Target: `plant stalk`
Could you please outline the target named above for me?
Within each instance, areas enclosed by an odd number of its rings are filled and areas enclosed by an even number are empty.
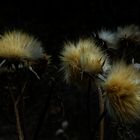
[[[99,111],[100,117],[104,112],[104,103],[102,95],[102,91],[100,87],[101,86],[98,86],[98,90],[99,102]],[[100,123],[99,130],[99,140],[103,140],[104,138],[104,119],[103,117]]]
[[[14,105],[14,111],[16,119],[16,123],[17,133],[17,139],[20,140],[24,140],[24,135],[21,125],[19,112],[18,107],[15,100],[13,93],[11,93],[11,97]]]

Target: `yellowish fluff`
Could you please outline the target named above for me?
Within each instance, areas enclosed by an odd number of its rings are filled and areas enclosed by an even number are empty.
[[[28,34],[21,32],[17,31],[13,31],[11,32],[6,32],[2,37],[0,41],[0,57],[9,58],[18,58],[37,59],[43,57],[43,49],[41,45],[41,42],[40,42],[36,39],[33,37],[28,35]]]
[[[79,51],[76,46],[72,43],[67,43],[69,44],[65,44],[64,50],[61,53],[62,56],[60,57],[62,62],[61,65],[62,65],[62,69],[64,73],[64,80],[68,83],[69,83],[71,78],[77,77],[77,72],[79,76],[79,72],[81,71],[80,66],[80,55]]]
[[[121,62],[114,65],[105,83],[104,87],[106,94],[106,102],[107,108],[110,114],[113,118],[125,123],[131,123],[140,118],[140,75],[130,64],[129,66],[122,62]]]
[[[101,50],[95,43],[94,40],[88,39],[86,39],[82,40],[82,39],[75,43],[75,44],[70,42],[66,44],[65,43],[64,49],[61,53],[62,69],[64,72],[64,80],[68,83],[72,80],[81,80],[81,72],[83,71],[87,72],[91,74],[97,74],[101,72],[103,68],[102,65],[106,57]],[[106,59],[105,65],[104,67],[109,64],[108,63]]]

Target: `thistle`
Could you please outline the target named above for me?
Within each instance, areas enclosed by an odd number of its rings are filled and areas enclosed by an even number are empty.
[[[7,32],[1,37],[0,46],[0,57],[8,58],[12,59],[10,58],[25,59],[23,58],[32,59],[37,59],[42,57],[44,52],[44,50],[43,50],[41,42],[34,38],[34,37],[28,35],[28,34],[21,32],[17,31],[13,31],[11,32]]]
[[[23,109],[25,89],[29,83],[30,74],[31,75],[32,75],[39,79],[40,79],[39,75],[38,74],[34,69],[35,67],[38,70],[42,69],[42,66],[48,65],[47,64],[49,58],[45,53],[43,48],[41,42],[34,38],[34,37],[22,32],[17,31],[13,31],[11,32],[7,32],[3,35],[1,36],[0,43],[0,68],[1,88],[6,87],[8,87],[4,89],[8,94],[7,93],[8,98],[10,95],[14,109],[14,113],[16,120],[17,132],[17,136],[19,140],[24,140],[26,136],[25,137],[24,128],[24,120]],[[39,65],[41,65],[41,69],[40,67]]]
[[[122,61],[113,65],[112,69],[109,74],[105,82],[104,87],[106,98],[106,106],[109,113],[112,118],[118,121],[125,123],[130,123],[134,122],[138,119],[140,118],[140,75],[136,69],[131,65],[127,65],[123,62]]]
[[[118,38],[120,42],[125,40],[126,41],[128,42],[126,43],[133,43],[137,45],[138,44],[140,44],[140,28],[137,26],[133,24],[132,25],[128,25],[123,27],[118,27],[117,30],[117,38]]]
[[[7,32],[2,35],[0,41],[0,58],[1,60],[0,67],[8,67],[11,69],[17,69],[26,68],[34,74],[39,78],[39,77],[35,71],[33,69],[34,65],[35,67],[37,62],[39,65],[39,62],[40,60],[45,59],[46,61],[50,58],[46,55],[45,56],[44,48],[43,50],[41,42],[36,39],[32,36],[31,36],[26,33],[25,33],[18,31],[14,31],[10,32]]]
[[[72,43],[70,42],[66,44],[65,45],[63,50],[61,53],[61,58],[60,56],[61,62],[61,69],[64,73],[64,80],[68,83],[76,81],[83,81],[87,79],[81,76],[83,72],[89,73],[93,75],[97,75],[103,71],[107,71],[108,67],[108,60],[106,55],[101,51],[100,47],[96,45],[95,41],[90,39],[83,39],[85,40],[80,40],[76,43]]]

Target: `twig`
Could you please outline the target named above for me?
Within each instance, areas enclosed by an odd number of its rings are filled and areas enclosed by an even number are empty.
[[[19,96],[17,98],[15,102],[15,103],[17,106],[19,102],[22,98],[27,84],[27,81],[26,81],[23,86],[21,90],[21,92]]]

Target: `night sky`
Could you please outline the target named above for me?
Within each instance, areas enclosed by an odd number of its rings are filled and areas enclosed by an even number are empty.
[[[82,2],[66,1],[56,1],[52,0],[50,1],[44,1],[46,2],[38,1],[20,1],[15,3],[12,1],[8,3],[1,4],[0,13],[0,26],[1,32],[10,29],[20,29],[25,30],[32,33],[36,35],[40,38],[49,40],[53,38],[58,39],[62,34],[66,38],[70,35],[71,37],[77,34],[83,35],[88,32],[93,32],[94,29],[98,29],[102,27],[114,27],[118,25],[134,23],[139,24],[140,22],[139,16],[140,14],[139,3],[132,1],[130,2],[125,0],[121,1],[114,0],[114,1],[109,0],[103,1],[105,0],[95,0]]]
[[[119,25],[125,25],[133,23],[138,25],[140,22],[140,18],[139,20],[140,12],[139,3],[136,1],[132,1],[130,2],[125,0],[121,1],[114,0],[114,1],[109,0],[103,1],[105,0],[96,0],[80,2],[72,1],[56,1],[53,0],[49,1],[26,1],[12,2],[14,1],[2,3],[0,7],[0,33],[10,30],[16,29],[24,31],[32,34],[40,40],[41,40],[48,53],[54,56],[55,61],[57,61],[56,55],[59,54],[64,42],[68,40],[74,40],[84,36],[88,37],[92,35],[94,31],[101,29],[102,27],[110,29],[115,28]]]

